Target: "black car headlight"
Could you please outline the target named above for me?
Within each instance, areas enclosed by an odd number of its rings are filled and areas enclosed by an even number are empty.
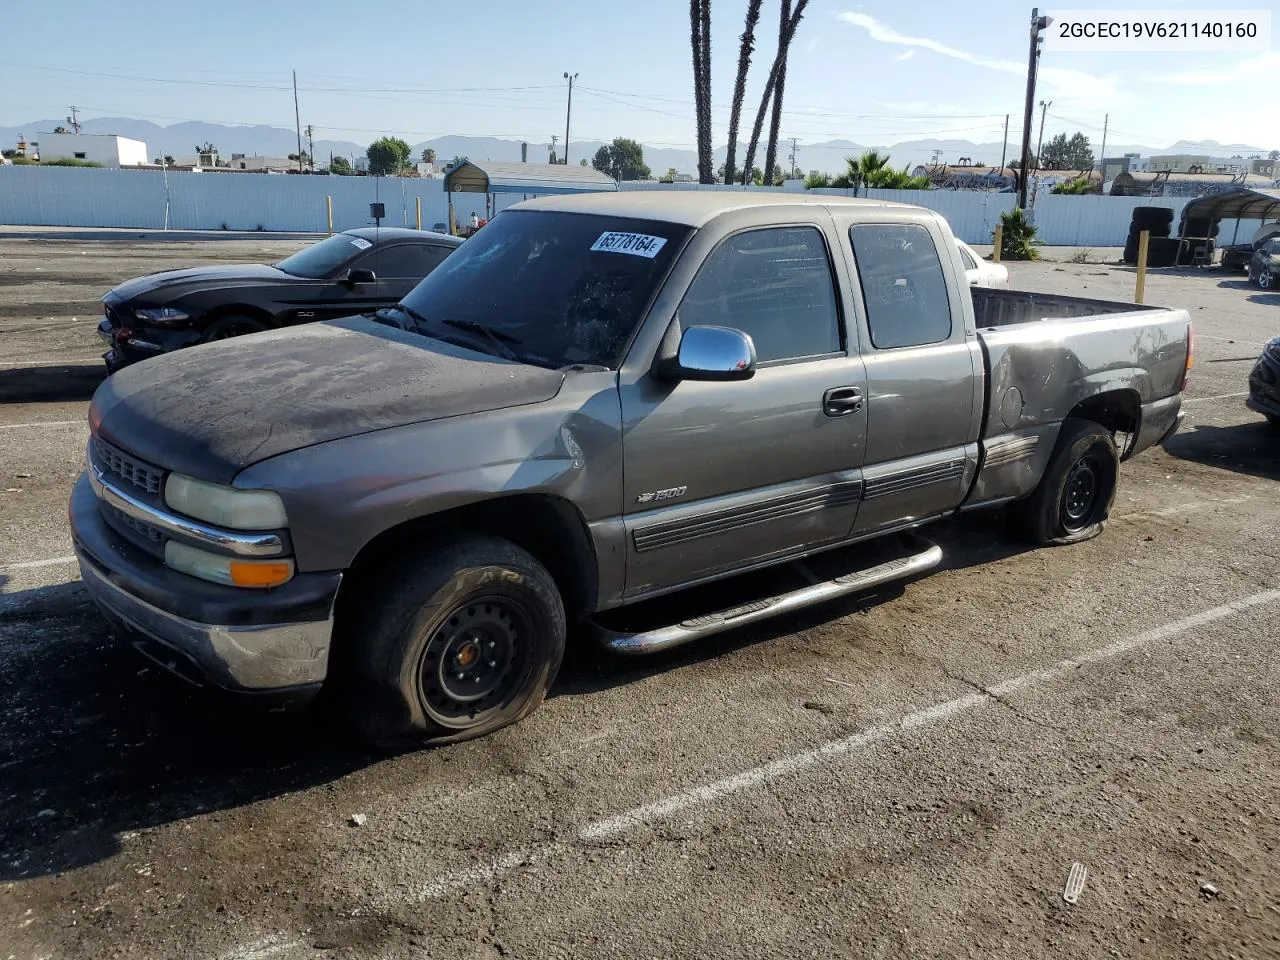
[[[133,314],[137,319],[150,323],[163,326],[177,325],[186,322],[190,319],[189,314],[174,307],[167,306],[156,308],[141,308],[133,310]]]

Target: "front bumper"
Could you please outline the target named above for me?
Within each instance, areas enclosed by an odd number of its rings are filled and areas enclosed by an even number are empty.
[[[284,586],[267,591],[251,591],[202,581],[168,569],[161,562],[124,540],[107,525],[86,475],[75,486],[69,510],[74,546],[85,588],[109,622],[121,630],[148,656],[185,679],[238,693],[269,693],[302,700],[317,690],[326,676],[332,629],[332,611],[341,575],[336,573],[300,574]]]
[[[106,314],[97,327],[97,334],[108,349],[103,358],[110,373],[135,362],[198,343],[199,333],[188,328],[164,328],[145,325],[140,321],[124,323],[119,305],[109,303]]]
[[[1280,418],[1280,358],[1272,360],[1269,351],[1258,359],[1249,376],[1249,394],[1246,400],[1246,405],[1256,412]]]

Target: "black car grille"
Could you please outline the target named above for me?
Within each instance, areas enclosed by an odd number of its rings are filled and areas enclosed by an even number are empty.
[[[100,505],[103,512],[110,525],[127,538],[149,552],[157,556],[163,556],[164,532],[160,529],[128,515],[105,503]]]
[[[102,469],[111,475],[153,496],[159,496],[164,473],[158,468],[132,457],[100,438],[95,438],[94,443],[95,459]]]

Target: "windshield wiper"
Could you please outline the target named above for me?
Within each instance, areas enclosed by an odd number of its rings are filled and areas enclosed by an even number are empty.
[[[502,357],[509,360],[517,361],[518,357],[508,344],[521,344],[521,339],[503,331],[497,330],[477,321],[448,318],[439,322],[445,325],[469,332],[478,333],[487,338]]]

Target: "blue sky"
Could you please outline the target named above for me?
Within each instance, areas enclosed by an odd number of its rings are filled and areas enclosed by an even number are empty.
[[[6,40],[0,59],[0,126],[65,115],[73,102],[88,116],[135,116],[166,124],[184,119],[293,126],[289,70],[298,70],[302,120],[317,127],[317,137],[365,142],[384,132],[415,140],[443,134],[489,135],[542,141],[564,129],[565,70],[579,73],[574,99],[573,136],[596,140],[629,135],[654,145],[689,146],[694,142],[688,35],[688,2],[679,0],[626,4],[564,0],[540,4],[497,0],[469,4],[392,0],[372,5],[313,0],[305,4],[234,0],[175,5],[129,0],[62,0],[58,4],[7,0],[3,17]],[[1011,140],[1020,126],[1029,3],[989,0],[985,3],[812,0],[793,47],[782,133],[806,143],[841,138],[874,144],[929,137],[999,141],[1006,112],[1012,113]],[[1111,114],[1111,142],[1162,145],[1184,138],[1280,147],[1280,110],[1276,106],[1280,52],[1257,53],[1045,53],[1040,94],[1052,102],[1045,134],[1082,128],[1097,142],[1105,113]],[[713,0],[714,136],[724,142],[745,0]],[[776,40],[778,0],[766,0],[746,102],[754,108]],[[1125,8],[1203,9],[1213,4],[1126,0]],[[1230,0],[1231,8],[1275,9],[1274,1]],[[1070,8],[1104,5],[1076,0]]]

